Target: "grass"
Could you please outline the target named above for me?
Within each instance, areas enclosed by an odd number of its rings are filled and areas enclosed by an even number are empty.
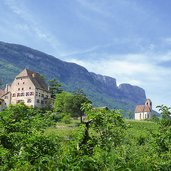
[[[79,127],[78,126],[80,122],[79,120],[72,120],[70,124],[66,124],[61,122],[57,122],[55,127],[49,127],[45,132],[45,134],[52,134],[57,136],[62,137],[66,139],[68,139],[75,134]]]
[[[136,136],[147,134],[150,132],[156,132],[158,128],[158,126],[156,122],[148,121],[140,121],[130,120],[126,120],[126,122],[128,125],[128,132],[130,132],[130,133],[135,135]]]
[[[158,129],[158,127],[157,123],[149,121],[141,121],[129,120],[125,120],[126,124],[127,122],[128,127],[126,131],[125,139],[129,139],[129,141],[135,141],[133,140],[138,139],[142,137],[149,139],[148,138],[151,133],[155,133]],[[66,124],[61,122],[57,122],[55,127],[51,127],[46,130],[45,133],[48,134],[52,134],[57,136],[62,137],[67,140],[67,139],[71,139],[69,138],[74,137],[75,134],[79,128],[79,126],[78,126],[80,122],[79,120],[71,120],[73,121],[69,124]]]

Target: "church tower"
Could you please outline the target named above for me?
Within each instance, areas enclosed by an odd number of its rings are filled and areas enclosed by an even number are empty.
[[[146,104],[144,105],[149,107],[150,111],[152,111],[152,101],[149,99],[147,99],[145,103]]]

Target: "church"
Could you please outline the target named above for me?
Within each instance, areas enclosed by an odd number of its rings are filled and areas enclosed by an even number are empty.
[[[10,85],[6,85],[5,89],[4,90],[0,89],[0,110],[2,110],[7,107],[11,104],[15,105],[16,104],[22,102],[29,106],[41,108],[46,107],[49,99],[51,98],[51,95],[45,82],[41,75],[37,73],[27,69],[25,69],[17,75],[14,80]]]
[[[135,120],[142,120],[151,118],[152,114],[152,101],[149,99],[147,99],[144,105],[137,105],[135,109]]]

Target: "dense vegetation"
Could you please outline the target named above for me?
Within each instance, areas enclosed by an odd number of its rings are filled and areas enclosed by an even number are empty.
[[[110,171],[117,170],[131,170],[136,171],[147,170],[170,170],[171,166],[171,128],[170,109],[165,106],[159,106],[162,116],[162,120],[148,121],[143,121],[123,120],[120,110],[113,110],[111,111],[105,108],[94,108],[91,104],[86,102],[82,105],[81,109],[88,117],[81,123],[77,119],[70,118],[70,122],[66,123],[66,114],[59,117],[60,113],[56,111],[58,109],[54,107],[54,111],[35,109],[28,107],[23,104],[19,104],[15,106],[11,106],[0,113],[0,170],[4,171],[13,170],[44,170],[48,171],[59,170],[94,170]],[[58,123],[56,118],[59,118]]]

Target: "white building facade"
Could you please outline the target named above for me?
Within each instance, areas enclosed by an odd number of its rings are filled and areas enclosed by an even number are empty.
[[[145,105],[137,105],[135,109],[135,120],[142,120],[151,118],[152,114],[152,103],[150,99],[147,99],[145,103]]]
[[[3,94],[1,92],[1,99],[4,100],[6,106],[8,106],[11,104],[16,104],[22,102],[28,106],[36,107],[41,108],[46,107],[49,99],[51,99],[51,95],[49,91],[48,92],[48,87],[43,79],[40,75],[40,74],[34,72],[27,69],[25,69],[20,73],[18,74],[14,80],[11,85],[6,85],[6,87]]]

